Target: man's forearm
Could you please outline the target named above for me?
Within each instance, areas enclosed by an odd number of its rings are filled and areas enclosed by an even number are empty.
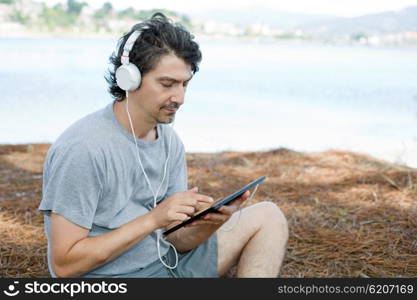
[[[197,226],[189,227],[184,227],[168,235],[167,240],[172,243],[175,247],[180,253],[188,251],[194,248],[207,240],[222,224],[210,225],[205,224]]]
[[[55,273],[61,277],[75,277],[85,273],[102,265],[113,260],[152,232],[157,229],[154,221],[149,213],[131,221],[120,227],[108,233],[93,237],[87,237],[82,239],[77,242],[59,259],[54,260],[54,265]]]

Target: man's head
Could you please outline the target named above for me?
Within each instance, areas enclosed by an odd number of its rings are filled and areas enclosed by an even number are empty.
[[[193,39],[195,37],[179,24],[175,24],[160,13],[156,13],[151,18],[133,26],[132,30],[126,34],[119,40],[117,52],[110,57],[110,61],[113,70],[110,70],[106,79],[109,85],[109,91],[115,100],[122,101],[125,97],[125,91],[120,88],[117,84],[115,76],[115,72],[121,64],[121,58],[124,46],[130,35],[136,30],[141,31],[141,35],[137,38],[129,55],[129,61],[137,66],[140,71],[143,78],[157,66],[164,56],[175,56],[182,61],[188,66],[193,74],[198,71],[198,65],[201,60],[201,54],[198,44]]]

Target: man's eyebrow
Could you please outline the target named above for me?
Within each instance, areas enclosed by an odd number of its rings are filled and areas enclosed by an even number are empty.
[[[176,83],[180,83],[182,81],[175,78],[168,76],[163,76],[156,79],[159,81],[171,81]],[[185,82],[187,82],[191,80],[193,76],[192,74]]]

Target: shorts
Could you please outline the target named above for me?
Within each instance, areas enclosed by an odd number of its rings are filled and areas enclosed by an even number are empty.
[[[114,278],[206,278],[219,277],[217,272],[218,254],[217,233],[214,233],[209,239],[195,248],[185,253],[178,253],[178,266],[174,269],[169,269],[163,265],[159,258],[149,265],[134,272],[110,276]],[[175,264],[175,254],[171,246],[168,252],[165,256],[161,257],[167,265],[171,266]]]

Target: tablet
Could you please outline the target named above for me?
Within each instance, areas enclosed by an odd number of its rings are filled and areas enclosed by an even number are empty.
[[[177,230],[199,218],[211,212],[216,212],[221,206],[226,205],[240,196],[244,193],[263,181],[267,177],[261,176],[255,180],[238,190],[232,194],[223,199],[216,201],[209,207],[201,211],[196,212],[196,214],[189,219],[171,228],[164,232],[165,236]]]

